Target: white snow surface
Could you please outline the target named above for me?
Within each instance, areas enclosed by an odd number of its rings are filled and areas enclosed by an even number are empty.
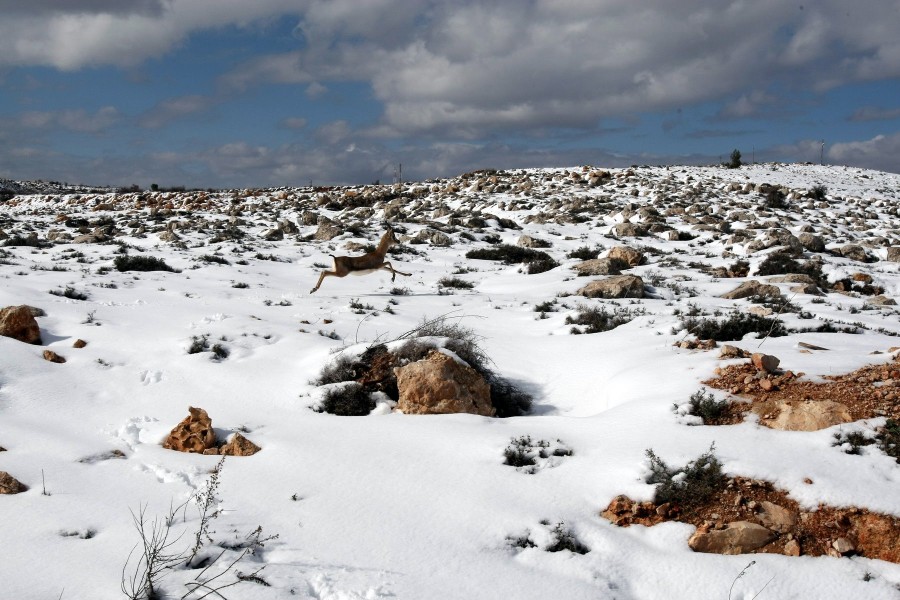
[[[129,554],[139,541],[131,513],[157,517],[201,491],[219,457],[165,451],[160,443],[192,406],[205,408],[223,435],[239,429],[263,449],[255,456],[226,458],[218,491],[223,513],[211,524],[213,542],[233,540],[259,527],[275,538],[232,570],[259,574],[270,586],[244,581],[220,592],[231,599],[538,599],[701,600],[899,598],[900,565],[860,558],[696,554],[686,545],[694,527],[677,523],[617,528],[599,514],[617,494],[650,500],[646,451],[651,448],[670,465],[681,465],[714,446],[728,474],[769,480],[811,511],[819,505],[856,506],[900,516],[900,466],[870,445],[857,457],[831,446],[837,427],[810,433],[774,431],[750,421],[729,427],[694,426],[673,411],[714,374],[718,352],[687,351],[673,345],[686,337],[677,313],[695,305],[709,312],[751,305],[718,297],[747,279],[718,279],[687,266],[693,261],[721,267],[746,258],[753,271],[767,252],[745,253],[745,243],[726,247],[729,235],[698,229],[674,216],[666,221],[697,238],[670,242],[660,236],[614,239],[611,228],[660,196],[652,182],[668,181],[674,198],[708,204],[715,215],[726,199],[760,207],[762,196],[725,190],[728,183],[770,183],[802,190],[827,185],[828,199],[808,209],[759,215],[756,221],[777,222],[796,234],[806,224],[827,228],[828,248],[880,236],[897,243],[899,176],[839,167],[759,165],[735,170],[702,167],[613,169],[622,187],[573,185],[566,169],[517,171],[535,183],[531,195],[510,189],[472,190],[473,177],[456,194],[442,191],[447,181],[408,185],[451,210],[474,209],[521,224],[522,231],[489,225],[470,240],[450,230],[451,246],[409,245],[420,253],[389,257],[396,268],[413,274],[392,282],[388,272],[326,281],[315,295],[309,292],[329,254],[350,254],[343,242],[377,243],[384,206],[365,214],[311,207],[321,215],[369,224],[365,238],[350,232],[330,242],[310,241],[313,224],[272,243],[259,238],[278,219],[297,220],[299,190],[271,190],[243,198],[243,240],[214,242],[195,223],[225,219],[234,193],[218,195],[219,209],[167,215],[184,245],[163,243],[157,234],[119,225],[130,254],[160,257],[182,272],[97,272],[113,264],[118,245],[59,243],[50,247],[6,246],[0,257],[0,307],[24,304],[42,308],[43,347],[0,338],[0,467],[30,487],[23,494],[0,496],[0,599],[103,599],[124,597],[120,588]],[[439,314],[476,331],[495,371],[534,395],[534,409],[526,416],[501,419],[467,415],[405,416],[382,406],[368,417],[340,417],[311,411],[322,392],[312,383],[340,348],[395,338]],[[782,366],[813,378],[889,361],[900,327],[894,308],[866,309],[864,297],[831,293],[821,298],[797,293],[791,301],[820,319],[864,323],[862,333],[799,333],[765,340],[760,349],[780,357]],[[626,271],[658,280],[642,300],[591,300],[571,295],[593,278],[576,277],[567,254],[582,246],[609,248],[620,244],[650,248],[648,264]],[[0,229],[11,235],[34,226],[42,239],[59,214],[91,220],[105,216],[147,223],[149,208],[96,212],[82,197],[22,196],[0,206]],[[514,245],[523,233],[552,242],[547,252],[562,265],[535,276],[497,262],[464,258],[489,232]],[[503,464],[503,451],[514,437],[565,443],[573,452],[530,475]],[[580,305],[642,308],[646,313],[610,332],[572,336],[566,320]],[[828,255],[823,270],[832,278],[856,272],[870,273],[888,296],[900,296],[900,263],[882,261],[863,264]],[[583,223],[524,223],[531,214],[553,214],[551,202],[606,196],[605,210]],[[590,552],[546,552],[555,524],[564,523]],[[164,597],[181,598],[198,572],[175,568],[160,580]],[[192,546],[198,518],[191,506],[171,527],[184,535],[177,549]],[[215,362],[210,352],[187,354],[193,335],[227,347],[230,356]],[[439,293],[438,280],[456,271],[475,288]],[[89,295],[86,301],[48,294],[68,287]],[[411,237],[428,223],[394,219]],[[507,538],[529,535],[537,547],[516,549]],[[40,355],[47,348],[65,356],[66,364],[51,364]],[[756,352],[762,340],[749,337],[732,344]],[[554,299],[557,309],[541,318],[534,306]],[[800,341],[827,347],[829,351],[801,353]],[[869,430],[884,422],[878,419],[843,427]],[[700,182],[706,190],[693,200],[684,191]],[[125,458],[86,460],[118,449]],[[446,225],[451,216],[427,214],[425,220]],[[204,262],[199,257],[216,254],[231,265]],[[786,313],[785,324],[798,327],[808,322]],[[876,243],[869,252],[884,260],[886,249]],[[855,224],[849,210],[871,213]],[[422,199],[405,200],[408,215]],[[89,342],[84,349],[71,348],[77,337]]]

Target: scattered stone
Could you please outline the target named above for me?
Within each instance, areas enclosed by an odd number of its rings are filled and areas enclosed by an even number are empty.
[[[890,262],[900,262],[900,246],[892,246],[887,249],[887,256],[886,260]]]
[[[517,245],[521,247],[532,248],[545,248],[550,247],[550,243],[544,240],[536,238],[526,235],[522,235],[517,241]]]
[[[833,541],[832,546],[836,551],[842,555],[845,555],[855,550],[854,546],[847,538],[841,537]]]
[[[433,350],[422,360],[394,369],[399,393],[398,409],[406,414],[431,414],[468,413],[494,417],[495,411],[490,399],[490,387],[481,375],[467,365],[457,362],[454,358]]]
[[[775,298],[780,298],[780,291],[777,286],[764,284],[756,280],[750,280],[743,283],[733,290],[721,296],[726,299],[740,299],[757,296]]]
[[[220,447],[218,453],[222,455],[237,456],[250,456],[260,451],[261,448],[238,432],[236,432],[227,443]]]
[[[723,345],[720,351],[719,358],[724,359],[731,359],[750,358],[751,353],[735,346],[729,345]]]
[[[577,294],[590,298],[642,298],[644,294],[644,285],[643,281],[640,277],[632,275],[621,275],[607,278],[603,280],[594,281],[578,290]]]
[[[896,306],[897,302],[892,298],[882,295],[878,295],[867,298],[865,303],[869,305],[876,306]]]
[[[0,471],[0,495],[7,494],[16,494],[27,491],[28,487],[23,484],[8,473],[4,471]]]
[[[216,446],[216,436],[210,418],[205,410],[200,408],[189,407],[189,415],[172,430],[164,442],[162,447],[182,452],[201,453]]]
[[[331,220],[323,216],[318,216],[318,228],[314,235],[314,239],[318,241],[329,241],[337,237],[343,233],[341,229]]]
[[[733,555],[751,552],[764,546],[774,540],[776,536],[774,532],[761,525],[746,521],[737,521],[728,524],[724,529],[705,532],[698,531],[692,535],[688,542],[689,546],[695,551],[700,552]]]
[[[774,356],[761,353],[754,353],[751,357],[752,364],[759,370],[768,373],[773,373],[777,371],[778,366],[781,360]]]
[[[38,345],[42,343],[39,327],[35,319],[34,309],[26,305],[21,305],[17,306],[11,306],[0,309],[0,335],[13,338],[26,343]]]
[[[825,252],[826,247],[823,238],[820,236],[809,233],[800,233],[798,239],[801,245],[808,251],[818,253]]]
[[[761,523],[766,527],[774,531],[781,533],[788,533],[794,528],[798,520],[798,513],[768,501],[762,501],[759,506],[761,510],[758,516]]]
[[[630,267],[642,265],[645,259],[643,253],[635,249],[625,246],[617,246],[610,249],[607,255],[607,258],[620,261]]]
[[[81,339],[76,339],[76,341],[74,342],[72,347],[76,349],[80,349],[86,347],[87,343],[87,342]]]
[[[620,275],[623,265],[617,261],[609,258],[599,258],[586,260],[572,266],[571,268],[580,276]]]
[[[786,542],[784,546],[784,555],[796,557],[801,555],[801,548],[799,542],[795,539],[791,539]]]
[[[66,362],[66,359],[62,356],[51,350],[48,349],[43,351],[43,358],[48,361],[53,363],[62,364]]]
[[[859,262],[868,262],[869,258],[865,250],[862,246],[854,244],[848,244],[843,246],[839,249],[839,253],[844,257]]]

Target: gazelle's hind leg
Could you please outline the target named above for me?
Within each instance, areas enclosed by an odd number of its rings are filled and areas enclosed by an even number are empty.
[[[392,266],[390,262],[385,262],[381,268],[390,271],[392,274],[392,282],[395,281],[396,274],[408,276],[412,275],[409,273],[405,273],[395,270]]]
[[[321,273],[317,283],[314,288],[311,289],[310,293],[313,293],[317,291],[321,285],[323,281],[326,276],[338,276],[337,272],[333,271],[328,271],[326,270]]]

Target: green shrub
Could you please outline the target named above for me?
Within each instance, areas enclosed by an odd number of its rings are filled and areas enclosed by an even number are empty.
[[[729,403],[727,400],[716,400],[712,393],[704,393],[706,388],[702,388],[690,396],[688,414],[700,417],[704,424],[713,424],[726,413]]]
[[[506,244],[503,244],[495,247],[478,249],[472,250],[466,253],[466,258],[473,259],[500,261],[506,264],[511,264],[528,263],[543,260],[553,260],[547,253],[529,248]]]
[[[553,539],[553,543],[545,549],[549,552],[557,552],[566,550],[578,554],[586,554],[591,550],[576,538],[571,529],[565,526],[564,522],[558,522],[552,531]]]
[[[572,259],[587,260],[596,259],[601,251],[597,248],[592,249],[587,246],[582,246],[567,254],[567,257]]]
[[[900,463],[900,421],[893,419],[888,419],[885,425],[876,436],[878,446],[885,454],[896,459],[897,463]]]
[[[75,300],[79,300],[81,301],[88,300],[89,298],[88,294],[83,292],[78,291],[68,285],[64,290],[50,290],[49,292],[50,294]]]
[[[716,318],[686,317],[681,319],[681,326],[701,340],[712,339],[718,341],[733,341],[740,340],[749,333],[755,333],[761,337],[765,336],[776,337],[787,335],[788,331],[780,320],[776,318],[764,317],[753,314],[734,311],[723,322]]]
[[[549,271],[559,266],[558,262],[551,258],[549,258],[526,262],[526,270],[527,274],[538,274]]]
[[[727,168],[734,169],[738,168],[743,165],[741,152],[737,149],[734,149],[731,153],[729,162],[724,164]]]
[[[209,263],[213,263],[225,265],[230,265],[230,262],[226,259],[222,257],[214,255],[204,255],[199,258],[204,262]]]
[[[141,256],[123,255],[115,257],[114,264],[115,268],[120,272],[133,271],[139,271],[144,272],[157,271],[180,272],[166,264],[164,260],[151,256]]]
[[[474,284],[458,277],[449,277],[445,276],[438,280],[438,286],[446,288],[459,289],[470,289],[474,288]]]
[[[821,285],[825,278],[822,272],[820,263],[815,261],[806,261],[802,263],[782,252],[772,252],[760,263],[756,275],[763,276],[785,274],[803,274],[812,278],[817,284]]]
[[[670,503],[680,506],[683,510],[698,506],[725,487],[727,478],[722,471],[722,465],[714,453],[714,443],[707,452],[680,468],[671,468],[649,448],[646,452],[650,465],[651,473],[646,481],[657,486],[653,501],[658,505]]]
[[[636,317],[645,313],[643,308],[634,309],[617,307],[610,313],[605,305],[594,307],[583,305],[578,305],[576,317],[567,316],[564,323],[584,327],[584,331],[574,326],[570,332],[574,334],[589,334],[609,331],[629,322]]]
[[[326,391],[317,412],[324,412],[340,416],[366,416],[376,407],[368,392],[358,383],[352,382],[342,386],[332,388]]]

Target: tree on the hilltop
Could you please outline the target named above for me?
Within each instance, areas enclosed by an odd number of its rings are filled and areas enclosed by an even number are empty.
[[[741,153],[738,149],[734,149],[730,156],[730,161],[725,165],[729,168],[734,169],[739,168],[743,164],[741,158]]]

